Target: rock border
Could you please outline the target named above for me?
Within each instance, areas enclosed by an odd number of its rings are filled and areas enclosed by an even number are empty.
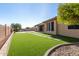
[[[75,43],[66,43],[57,45],[49,49],[48,49],[44,55],[45,56],[49,56],[58,48],[64,46],[73,45],[77,44],[76,45],[78,44],[79,46],[79,42]]]

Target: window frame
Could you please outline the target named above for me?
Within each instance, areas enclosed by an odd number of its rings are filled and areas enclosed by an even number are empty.
[[[68,29],[79,29],[79,25],[68,25]]]

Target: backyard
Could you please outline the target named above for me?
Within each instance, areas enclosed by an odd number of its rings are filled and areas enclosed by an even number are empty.
[[[79,41],[75,38],[68,37],[62,36],[57,36],[53,35],[53,36],[47,34],[36,32],[20,32],[22,33],[18,32],[20,33],[15,33],[13,36],[10,47],[8,52],[8,56],[43,56],[49,48],[51,48],[59,44],[68,43],[78,42]]]

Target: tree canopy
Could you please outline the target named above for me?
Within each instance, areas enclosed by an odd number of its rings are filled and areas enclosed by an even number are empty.
[[[77,3],[65,3],[63,4],[59,4],[58,11],[58,15],[57,19],[58,17],[57,21],[60,22],[61,22],[67,25],[79,25],[79,4]]]
[[[21,24],[18,23],[14,24],[16,23],[12,23],[11,26],[14,32],[15,30],[16,32],[20,30],[21,28]]]

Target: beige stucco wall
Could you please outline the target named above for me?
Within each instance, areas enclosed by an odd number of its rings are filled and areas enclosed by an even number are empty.
[[[68,29],[68,26],[63,24],[58,23],[58,29],[57,27],[58,33],[58,34],[71,37],[79,38],[79,29]]]
[[[79,29],[68,29],[68,26],[61,23],[58,23],[56,20],[58,19],[51,19],[53,20],[46,21],[41,24],[44,25],[44,29],[43,27],[44,31],[43,30],[44,33],[55,34],[53,35],[59,34],[60,35],[72,37],[79,38]],[[47,31],[47,23],[49,23],[50,22],[54,22],[54,31]],[[39,26],[37,26],[35,31],[39,31]]]

